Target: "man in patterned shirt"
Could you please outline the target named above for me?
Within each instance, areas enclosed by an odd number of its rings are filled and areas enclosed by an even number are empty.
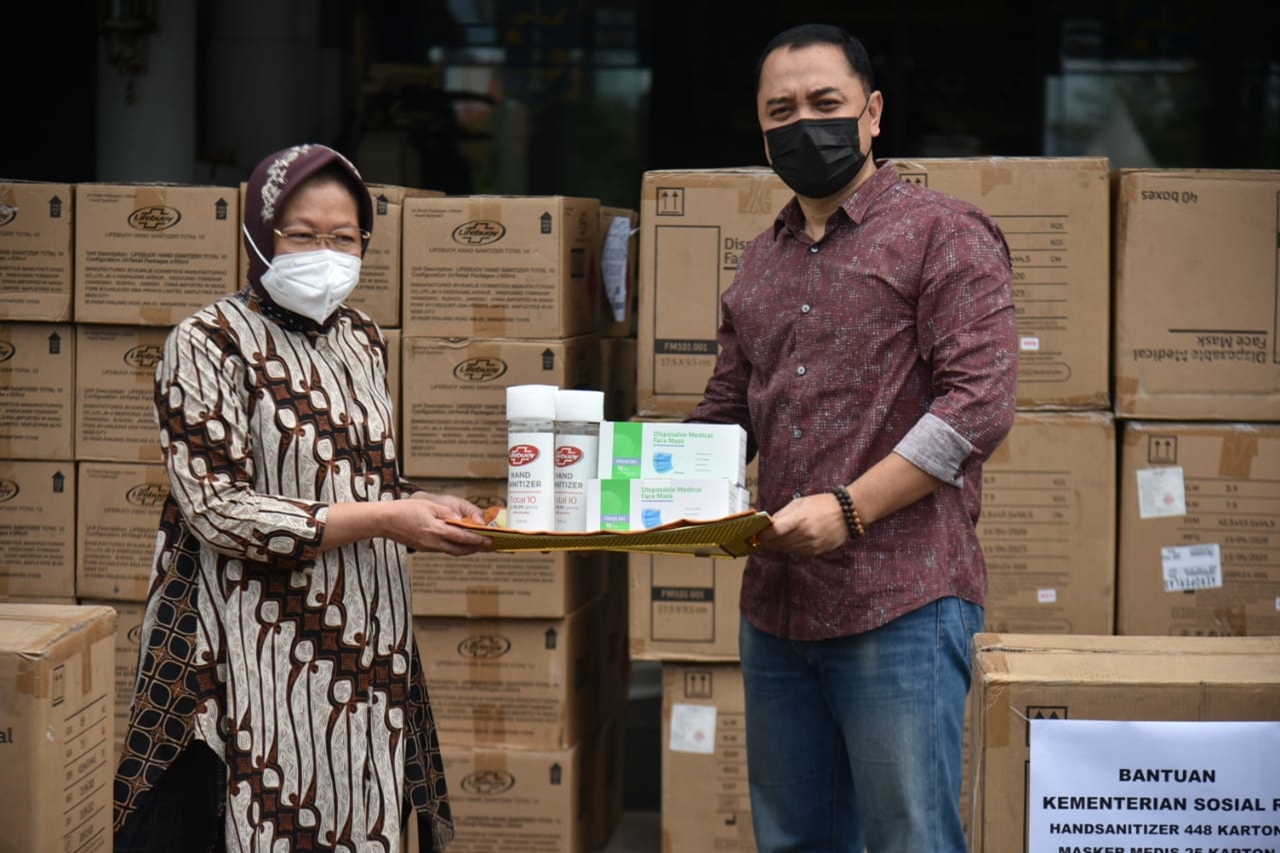
[[[749,779],[756,841],[761,851],[821,850],[880,853],[959,853],[966,849],[959,812],[963,720],[973,636],[982,626],[987,571],[977,537],[982,465],[1012,427],[1016,390],[1016,330],[1008,247],[996,224],[971,204],[899,179],[894,167],[869,157],[885,108],[862,43],[837,27],[806,25],[780,33],[765,47],[757,68],[757,110],[769,163],[797,195],[748,247],[722,304],[718,359],[702,400],[687,420],[741,424],[759,458],[759,503],[774,519],[744,571],[740,649],[745,688]]]

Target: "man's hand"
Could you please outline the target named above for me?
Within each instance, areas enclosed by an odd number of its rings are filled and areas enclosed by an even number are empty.
[[[802,497],[794,500],[772,515],[772,525],[760,533],[759,540],[763,549],[807,556],[813,556],[838,548],[848,540],[849,536],[838,501],[833,494],[823,493]]]

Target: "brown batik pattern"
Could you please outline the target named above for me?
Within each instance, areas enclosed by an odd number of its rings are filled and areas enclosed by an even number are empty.
[[[291,331],[261,316],[243,293],[223,300],[173,330],[157,373],[157,413],[171,485],[158,536],[135,698],[116,782],[116,830],[141,808],[166,769],[193,739],[202,740],[227,763],[226,842],[228,851],[397,849],[404,804],[429,816],[428,849],[441,849],[453,834],[442,760],[411,627],[409,582],[403,546],[372,539],[319,554],[325,508],[331,501],[395,499],[410,487],[399,479],[382,335],[366,316],[346,309],[322,335]]]

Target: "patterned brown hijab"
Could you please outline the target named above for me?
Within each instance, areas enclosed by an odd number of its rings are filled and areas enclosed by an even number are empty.
[[[345,182],[357,202],[360,228],[372,232],[374,221],[373,207],[368,189],[355,166],[338,151],[320,144],[302,144],[283,149],[267,156],[253,170],[246,185],[243,208],[244,239],[249,261],[248,280],[261,297],[266,297],[259,282],[267,267],[261,257],[270,261],[274,253],[274,230],[289,196],[310,177],[322,171],[331,171]]]

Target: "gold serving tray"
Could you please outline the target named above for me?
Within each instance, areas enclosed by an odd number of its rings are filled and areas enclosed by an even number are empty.
[[[769,513],[750,510],[713,520],[697,521],[682,519],[649,529],[636,531],[552,532],[544,531],[529,531],[487,526],[464,520],[448,520],[450,524],[468,529],[490,538],[495,552],[614,551],[734,558],[747,556],[759,548],[757,535],[771,524]]]

